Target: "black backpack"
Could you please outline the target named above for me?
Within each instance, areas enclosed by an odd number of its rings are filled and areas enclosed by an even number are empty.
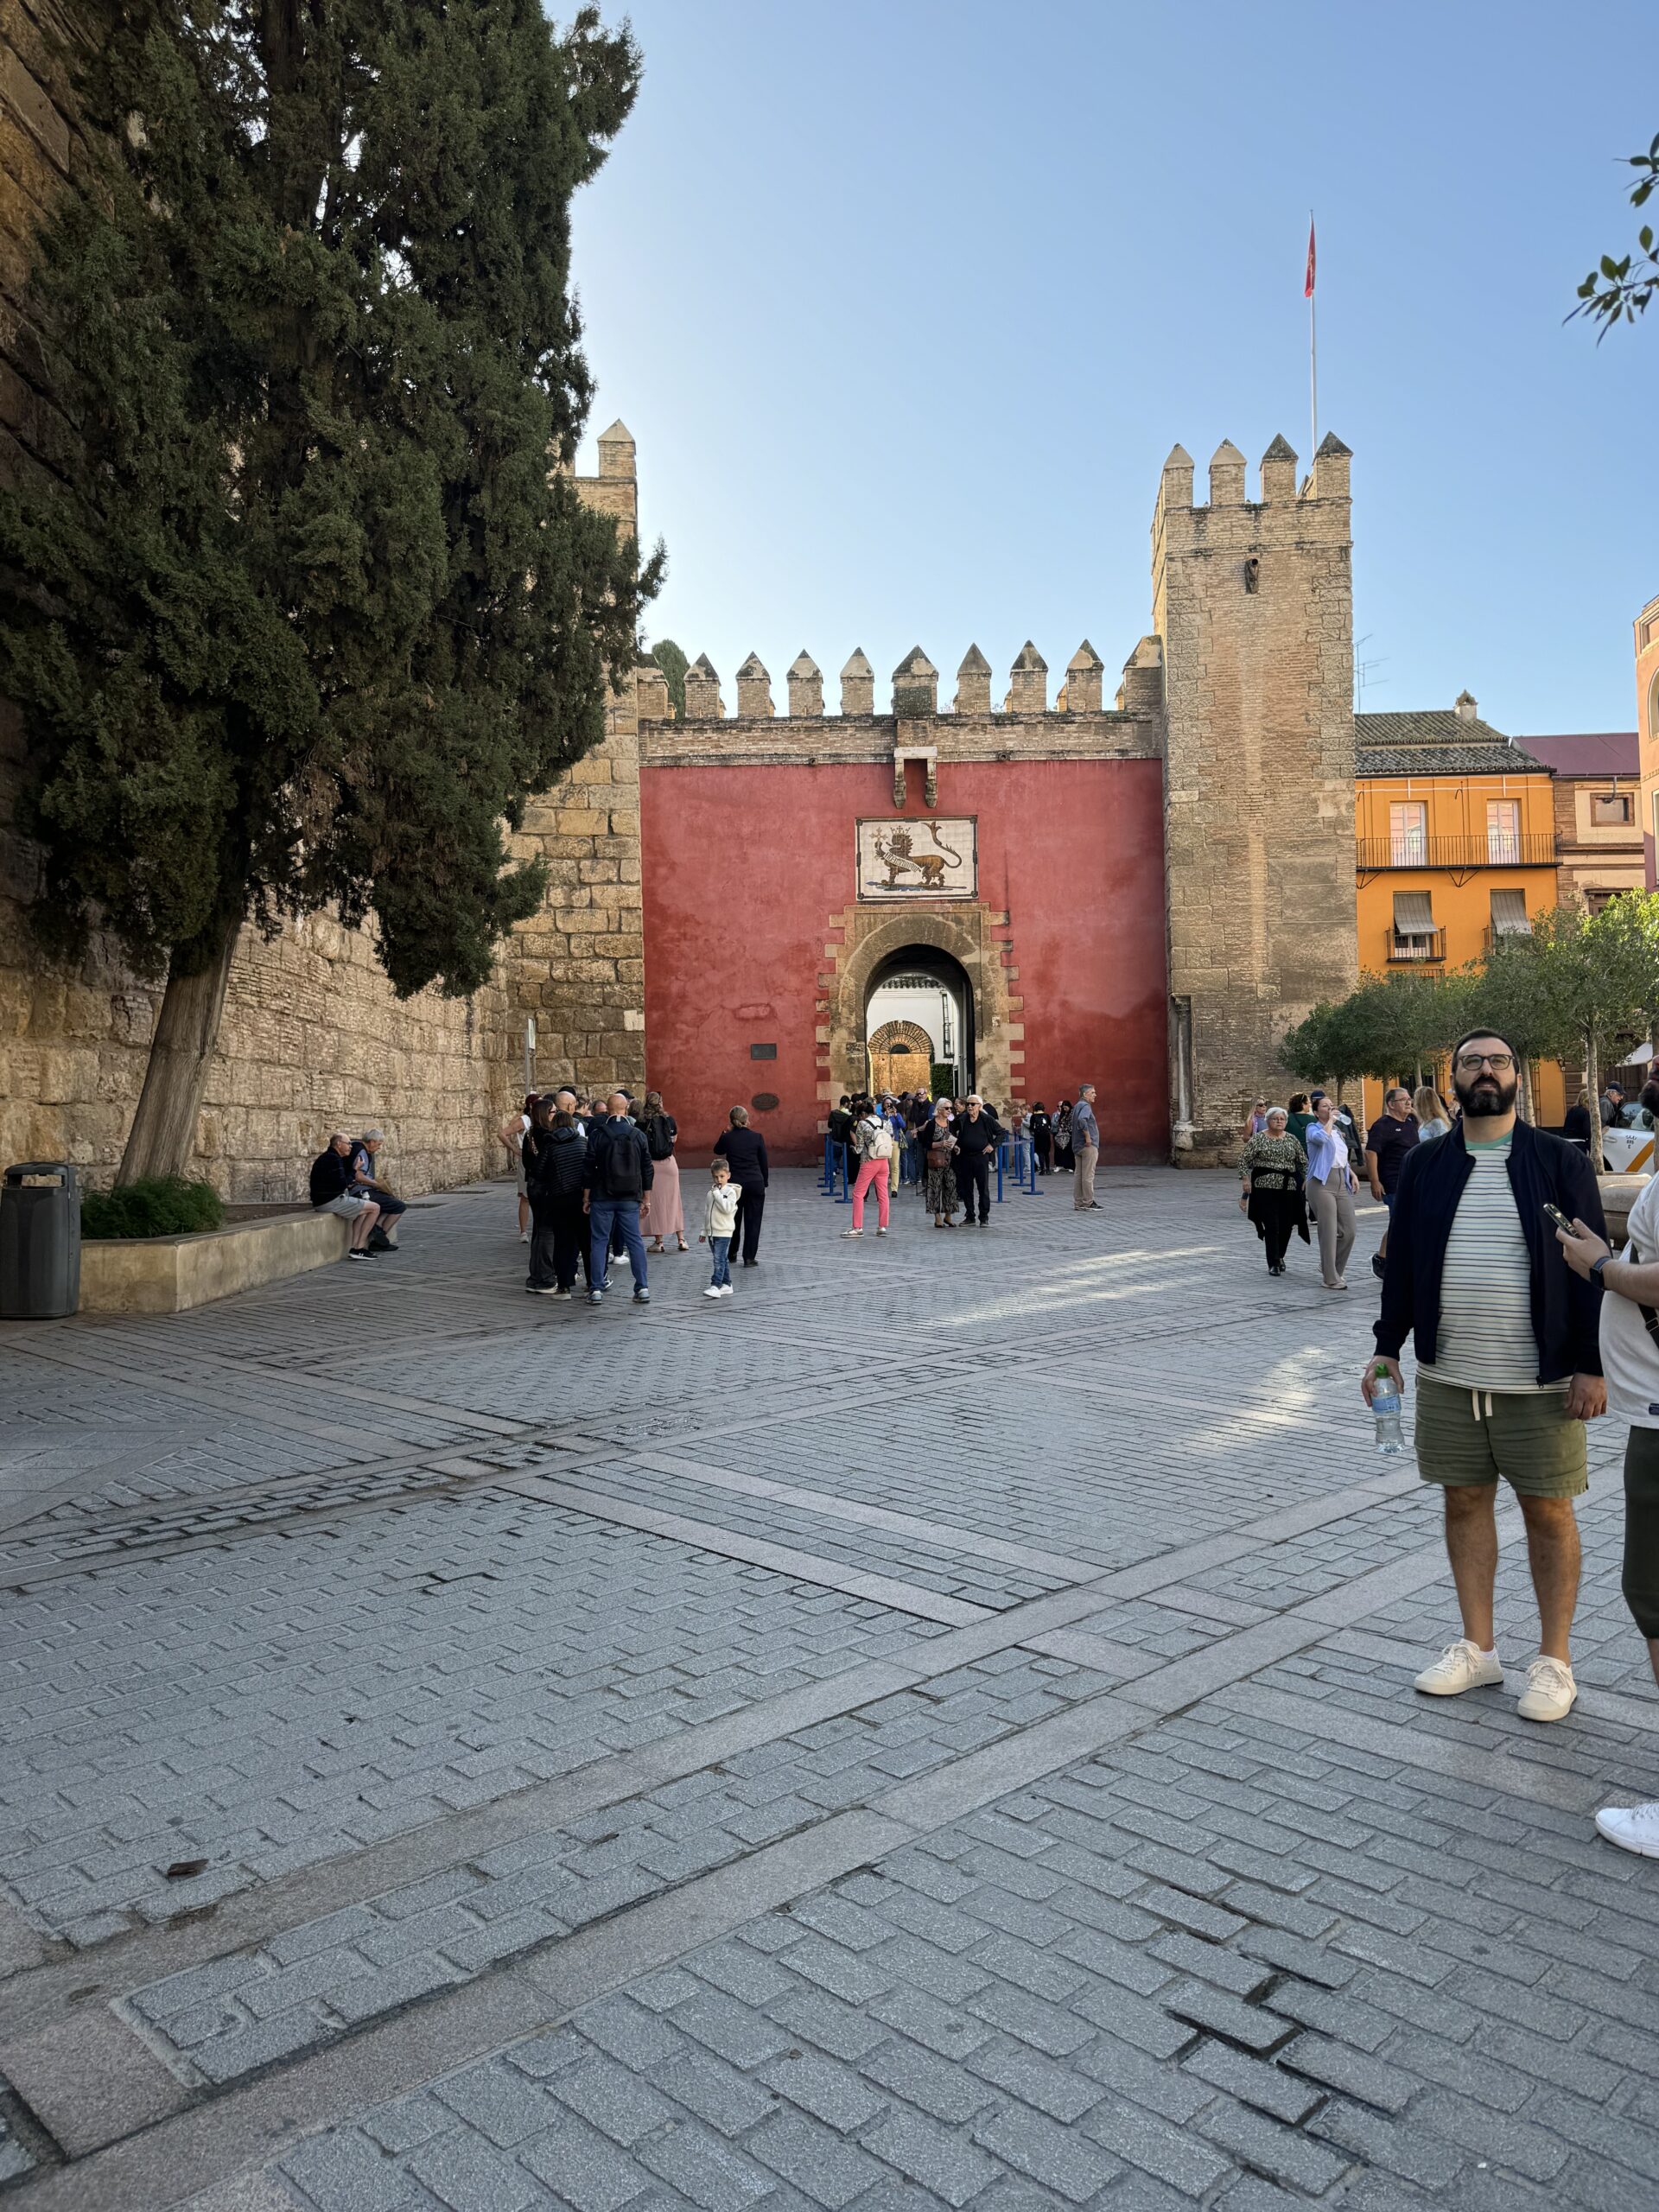
[[[670,1116],[660,1114],[652,1117],[645,1126],[649,1154],[653,1162],[665,1160],[672,1155],[676,1126]]]

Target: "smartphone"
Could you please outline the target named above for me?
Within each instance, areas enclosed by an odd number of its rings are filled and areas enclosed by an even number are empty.
[[[1548,1217],[1557,1229],[1573,1235],[1573,1223],[1558,1207],[1546,1201],[1543,1209]]]

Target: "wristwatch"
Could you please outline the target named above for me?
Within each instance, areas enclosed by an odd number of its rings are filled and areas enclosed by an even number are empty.
[[[1616,1255],[1610,1252],[1602,1255],[1593,1262],[1589,1272],[1589,1280],[1599,1284],[1601,1281],[1602,1272],[1612,1258]]]

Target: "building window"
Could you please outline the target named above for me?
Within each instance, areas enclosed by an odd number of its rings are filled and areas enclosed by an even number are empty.
[[[1632,823],[1633,809],[1631,795],[1623,792],[1592,795],[1590,804],[1591,821],[1593,826],[1624,826]]]
[[[1584,893],[1586,910],[1592,915],[1600,914],[1617,893],[1609,890],[1586,889]]]
[[[1521,864],[1520,802],[1513,800],[1491,800],[1487,802],[1487,856],[1490,865],[1514,866]]]
[[[1491,932],[1494,940],[1507,936],[1532,934],[1532,927],[1527,910],[1524,893],[1519,889],[1493,889],[1490,893]]]
[[[777,1046],[775,1043],[760,1043],[750,1045],[750,1057],[752,1061],[776,1060],[777,1056]]]
[[[1444,958],[1444,938],[1433,916],[1431,894],[1426,892],[1396,892],[1393,899],[1393,925],[1389,944],[1389,962],[1439,962]]]
[[[1396,868],[1421,867],[1427,864],[1427,803],[1395,803],[1390,805],[1390,865]]]

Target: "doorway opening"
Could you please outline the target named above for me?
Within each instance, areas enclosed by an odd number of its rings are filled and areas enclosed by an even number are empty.
[[[931,1096],[967,1094],[976,1082],[974,993],[965,969],[952,956],[935,947],[917,944],[898,949],[881,962],[871,979],[866,1001],[865,1020],[869,1087],[874,1092],[925,1090]]]

